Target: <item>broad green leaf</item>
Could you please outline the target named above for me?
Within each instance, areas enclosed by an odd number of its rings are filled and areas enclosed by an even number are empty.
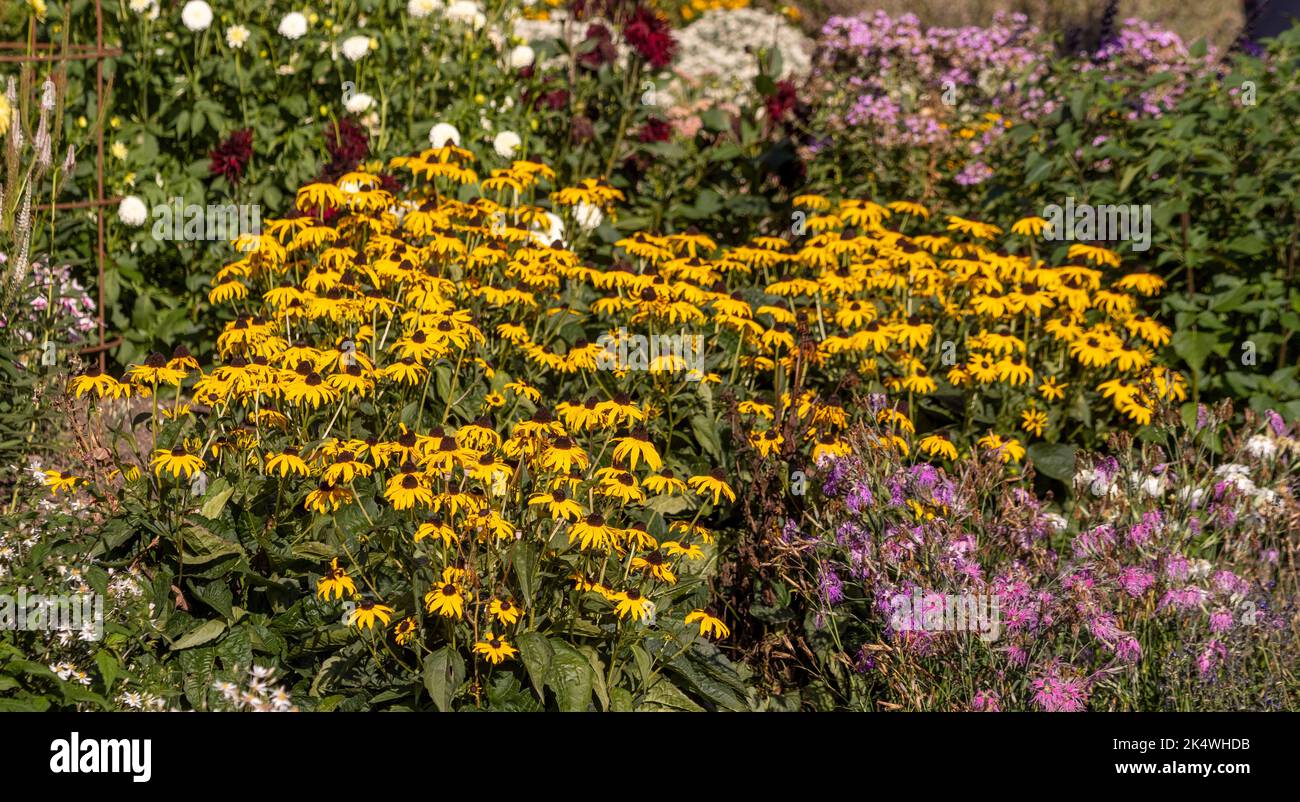
[[[424,685],[437,709],[442,712],[452,712],[452,698],[465,679],[465,665],[460,655],[446,646],[429,655],[425,659],[423,674]]]
[[[1183,330],[1175,333],[1172,339],[1172,345],[1176,354],[1185,361],[1192,370],[1198,374],[1203,372],[1206,359],[1212,354],[1218,339],[1208,333],[1191,330]]]
[[[600,702],[603,710],[608,711],[610,707],[610,700],[604,672],[604,665],[595,649],[591,646],[583,645],[579,650],[587,657],[592,671],[593,683],[593,691]]]
[[[1028,448],[1028,455],[1037,471],[1051,478],[1064,482],[1069,483],[1074,475],[1076,450],[1074,446],[1066,443],[1035,443]]]
[[[550,641],[554,651],[547,674],[546,684],[555,695],[559,709],[564,712],[587,712],[591,702],[593,680],[591,666],[586,656],[561,639],[553,637]]]
[[[661,678],[649,690],[636,710],[649,712],[670,711],[703,712],[703,708],[693,701],[670,681],[665,678]]]
[[[170,651],[178,651],[203,645],[219,637],[226,628],[225,622],[217,620],[210,620],[203,623],[172,643]]]
[[[181,530],[186,553],[185,560],[186,565],[200,565],[228,556],[245,554],[244,549],[238,543],[225,540],[207,528],[196,524],[192,524]]]
[[[208,488],[207,499],[200,510],[201,515],[208,519],[215,519],[219,517],[229,499],[234,492],[234,487],[229,485],[225,478],[219,478],[214,481],[212,486]]]
[[[117,676],[120,670],[119,664],[115,656],[109,651],[102,649],[95,654],[95,661],[103,681],[105,694],[111,694],[112,687]]]
[[[554,652],[553,648],[545,636],[535,631],[521,633],[517,638],[517,643],[520,650],[521,656],[533,687],[540,700],[545,704],[545,685]]]
[[[536,576],[537,552],[531,544],[521,540],[515,544],[512,553],[512,565],[523,596],[522,600],[526,609],[531,608],[536,588]]]
[[[723,460],[722,450],[720,438],[715,421],[702,415],[694,415],[691,419],[691,427],[696,440],[707,455],[720,464]]]

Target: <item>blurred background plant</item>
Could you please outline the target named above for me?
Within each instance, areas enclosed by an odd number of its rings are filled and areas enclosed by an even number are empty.
[[[54,206],[89,178],[87,166],[78,164],[77,149],[93,131],[65,136],[64,115],[68,93],[68,66],[55,60],[20,62],[15,74],[0,74],[0,147],[3,151],[3,170],[0,177],[0,383],[0,459],[5,465],[17,465],[29,454],[52,449],[58,422],[46,398],[60,393],[71,362],[77,361],[76,350],[94,340],[96,304],[77,274],[85,275],[84,266],[94,257],[83,251],[77,269],[51,255],[74,213],[61,212]],[[37,28],[43,22],[34,5],[5,9],[6,18],[17,21],[26,36],[20,53],[36,56]],[[66,35],[55,49],[38,52],[45,55],[68,50]],[[88,228],[83,214],[71,227]],[[6,491],[15,480],[11,475],[5,479]]]

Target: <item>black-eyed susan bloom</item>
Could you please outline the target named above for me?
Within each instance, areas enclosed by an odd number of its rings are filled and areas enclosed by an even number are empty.
[[[616,499],[625,505],[645,501],[645,493],[640,487],[634,475],[627,471],[615,470],[601,478],[598,491],[603,497]]]
[[[616,594],[611,601],[615,606],[615,612],[620,620],[630,617],[632,621],[639,621],[649,618],[654,612],[654,603],[637,589],[631,589]]]
[[[415,618],[409,616],[404,618],[394,627],[393,632],[395,642],[399,645],[404,646],[408,645],[414,641],[418,634],[418,624]]]
[[[665,468],[658,473],[652,475],[643,482],[645,488],[655,495],[678,495],[686,492],[687,486],[684,481],[676,477],[671,469]]]
[[[360,630],[368,630],[378,625],[387,626],[394,612],[393,608],[377,603],[369,601],[361,601],[355,607],[349,617],[349,626],[355,626]]]
[[[684,557],[689,560],[696,560],[703,559],[704,553],[702,549],[696,544],[692,544],[686,545],[674,540],[665,540],[660,545],[663,551],[670,556],[679,556]]]
[[[339,565],[338,557],[331,559],[331,564],[317,584],[317,596],[327,600],[332,597],[335,599],[350,598],[358,594],[355,584],[344,568]]]
[[[956,446],[944,436],[936,433],[922,438],[918,445],[921,451],[931,456],[936,456],[951,460],[957,460],[958,452]]]
[[[309,492],[304,500],[304,508],[308,509],[321,514],[335,512],[341,507],[351,503],[355,497],[350,489],[322,479],[316,489]]]
[[[473,648],[474,652],[482,656],[494,665],[498,665],[507,659],[513,659],[518,652],[516,648],[507,643],[505,639],[495,635],[491,631],[483,635],[483,640],[476,642]]]
[[[1004,463],[1018,462],[1024,458],[1026,451],[1023,445],[1016,438],[1004,438],[994,432],[990,432],[978,440],[978,445],[995,456]]]
[[[503,626],[512,625],[518,622],[524,611],[513,599],[509,598],[494,597],[490,603],[488,613]]]
[[[134,384],[152,387],[162,384],[179,386],[186,374],[184,370],[168,367],[168,360],[161,353],[153,353],[146,360],[144,364],[131,366],[127,371],[126,378]]]
[[[710,609],[697,609],[688,614],[683,621],[687,625],[698,623],[700,635],[720,639],[727,637],[730,633],[729,629],[719,617]]]
[[[50,488],[51,495],[56,495],[60,492],[65,492],[69,493],[73,490],[80,479],[74,476],[63,473],[57,470],[46,470],[44,473],[44,484]]]
[[[766,458],[778,452],[785,441],[783,435],[775,429],[769,429],[762,431],[755,431],[750,433],[749,438],[750,445],[758,452],[761,457]]]
[[[662,552],[655,550],[642,555],[634,556],[630,564],[631,570],[641,572],[652,576],[660,581],[670,584],[676,583],[677,579],[666,557]]]
[[[457,583],[445,578],[443,582],[435,583],[424,597],[425,606],[428,613],[441,615],[450,618],[458,618],[463,617],[465,597]]]
[[[287,477],[291,475],[306,477],[310,475],[310,470],[306,462],[302,458],[296,448],[286,447],[283,451],[266,455],[266,468],[268,473],[277,474],[282,477]]]
[[[338,397],[338,391],[324,381],[318,373],[312,371],[303,378],[290,382],[284,389],[284,397],[290,404],[301,405],[311,408],[316,408],[328,403],[333,403]]]
[[[1064,392],[1070,384],[1058,382],[1057,377],[1049,376],[1044,378],[1038,389],[1043,398],[1048,401],[1058,401],[1064,398]]]
[[[163,449],[155,451],[151,463],[155,474],[160,475],[166,471],[176,478],[184,477],[188,479],[197,471],[204,470],[205,462],[198,456],[188,453],[184,446],[177,446],[169,450]]]
[[[1048,221],[1043,218],[1035,216],[1029,216],[1016,221],[1010,228],[1013,233],[1028,237],[1038,237],[1048,225]]]
[[[570,528],[568,538],[570,544],[577,540],[581,549],[586,550],[590,549],[607,550],[613,545],[615,534],[614,529],[607,525],[603,516],[594,513],[573,524]]]
[[[542,453],[541,464],[544,469],[557,473],[569,473],[573,467],[585,470],[589,463],[589,458],[583,449],[568,436],[555,439],[547,449]]]
[[[1046,413],[1041,410],[1030,408],[1021,412],[1021,428],[1025,431],[1034,435],[1041,437],[1047,426],[1048,422],[1048,417]]]
[[[198,371],[200,366],[197,360],[184,345],[178,345],[174,348],[172,357],[167,362],[167,367],[182,372]]]
[[[693,476],[687,480],[689,487],[702,497],[711,499],[714,505],[718,504],[721,498],[725,497],[728,501],[735,502],[736,494],[727,482],[726,472],[719,468],[715,468],[709,474]]]
[[[416,544],[426,538],[433,538],[441,541],[444,545],[449,547],[460,541],[460,537],[454,529],[446,523],[442,516],[435,514],[430,519],[419,526],[414,534],[413,538]]]
[[[648,437],[645,429],[636,429],[627,436],[615,439],[615,448],[612,454],[615,460],[625,462],[633,471],[643,461],[650,471],[659,471],[663,466],[662,459],[655,447]]]
[[[116,397],[118,384],[117,380],[102,371],[97,364],[93,364],[83,373],[73,378],[70,383],[69,388],[75,397],[79,398],[85,395],[89,395],[95,398]]]
[[[529,506],[544,506],[549,517],[553,519],[563,519],[575,522],[583,517],[584,512],[580,504],[568,495],[564,489],[558,488],[545,492],[534,493],[528,501]]]
[[[384,496],[395,510],[404,510],[411,509],[417,506],[428,507],[433,506],[433,492],[428,486],[422,474],[404,472],[390,478],[385,485]]]

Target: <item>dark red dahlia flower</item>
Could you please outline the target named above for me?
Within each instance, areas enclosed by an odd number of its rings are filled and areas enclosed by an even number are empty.
[[[554,89],[542,94],[540,98],[541,104],[550,110],[557,111],[567,107],[569,102],[569,94],[567,90],[563,89]]]
[[[663,69],[672,63],[678,45],[672,34],[671,28],[666,18],[645,6],[638,6],[623,30],[624,38],[646,62],[656,69]]]
[[[776,92],[765,99],[765,106],[769,119],[775,123],[780,121],[786,114],[799,104],[796,88],[790,80],[782,80],[776,83]]]
[[[368,156],[368,133],[364,126],[352,118],[345,117],[338,120],[337,125],[331,122],[325,126],[325,143],[330,159],[321,176],[321,180],[332,182],[344,174],[353,170]]]
[[[238,184],[252,156],[253,129],[242,129],[234,132],[214,150],[210,152],[210,174],[214,176],[223,176],[232,184]]]
[[[672,125],[668,121],[658,117],[651,117],[642,126],[637,135],[640,142],[647,143],[665,142],[671,138],[673,131]]]
[[[585,40],[580,46],[581,53],[578,57],[579,63],[585,68],[592,70],[597,70],[602,66],[613,62],[618,57],[610,30],[604,24],[595,23],[588,26]]]

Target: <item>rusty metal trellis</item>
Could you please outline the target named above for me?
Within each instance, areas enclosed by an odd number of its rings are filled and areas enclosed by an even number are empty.
[[[53,198],[50,211],[95,208],[97,232],[96,243],[97,287],[97,344],[79,349],[79,353],[97,355],[101,370],[106,366],[106,351],[122,343],[121,337],[106,340],[105,323],[105,271],[107,263],[104,208],[120,201],[118,197],[106,198],[104,194],[104,128],[101,107],[107,100],[104,66],[105,60],[123,54],[121,49],[105,47],[103,10],[100,0],[93,0],[96,23],[96,37],[94,46],[69,43],[64,46],[57,46],[52,43],[36,43],[34,49],[39,52],[28,54],[28,42],[0,42],[0,63],[63,63],[73,61],[95,60],[96,64],[95,110],[101,121],[96,131],[96,184],[92,200],[59,203]],[[21,51],[17,56],[8,51]]]

